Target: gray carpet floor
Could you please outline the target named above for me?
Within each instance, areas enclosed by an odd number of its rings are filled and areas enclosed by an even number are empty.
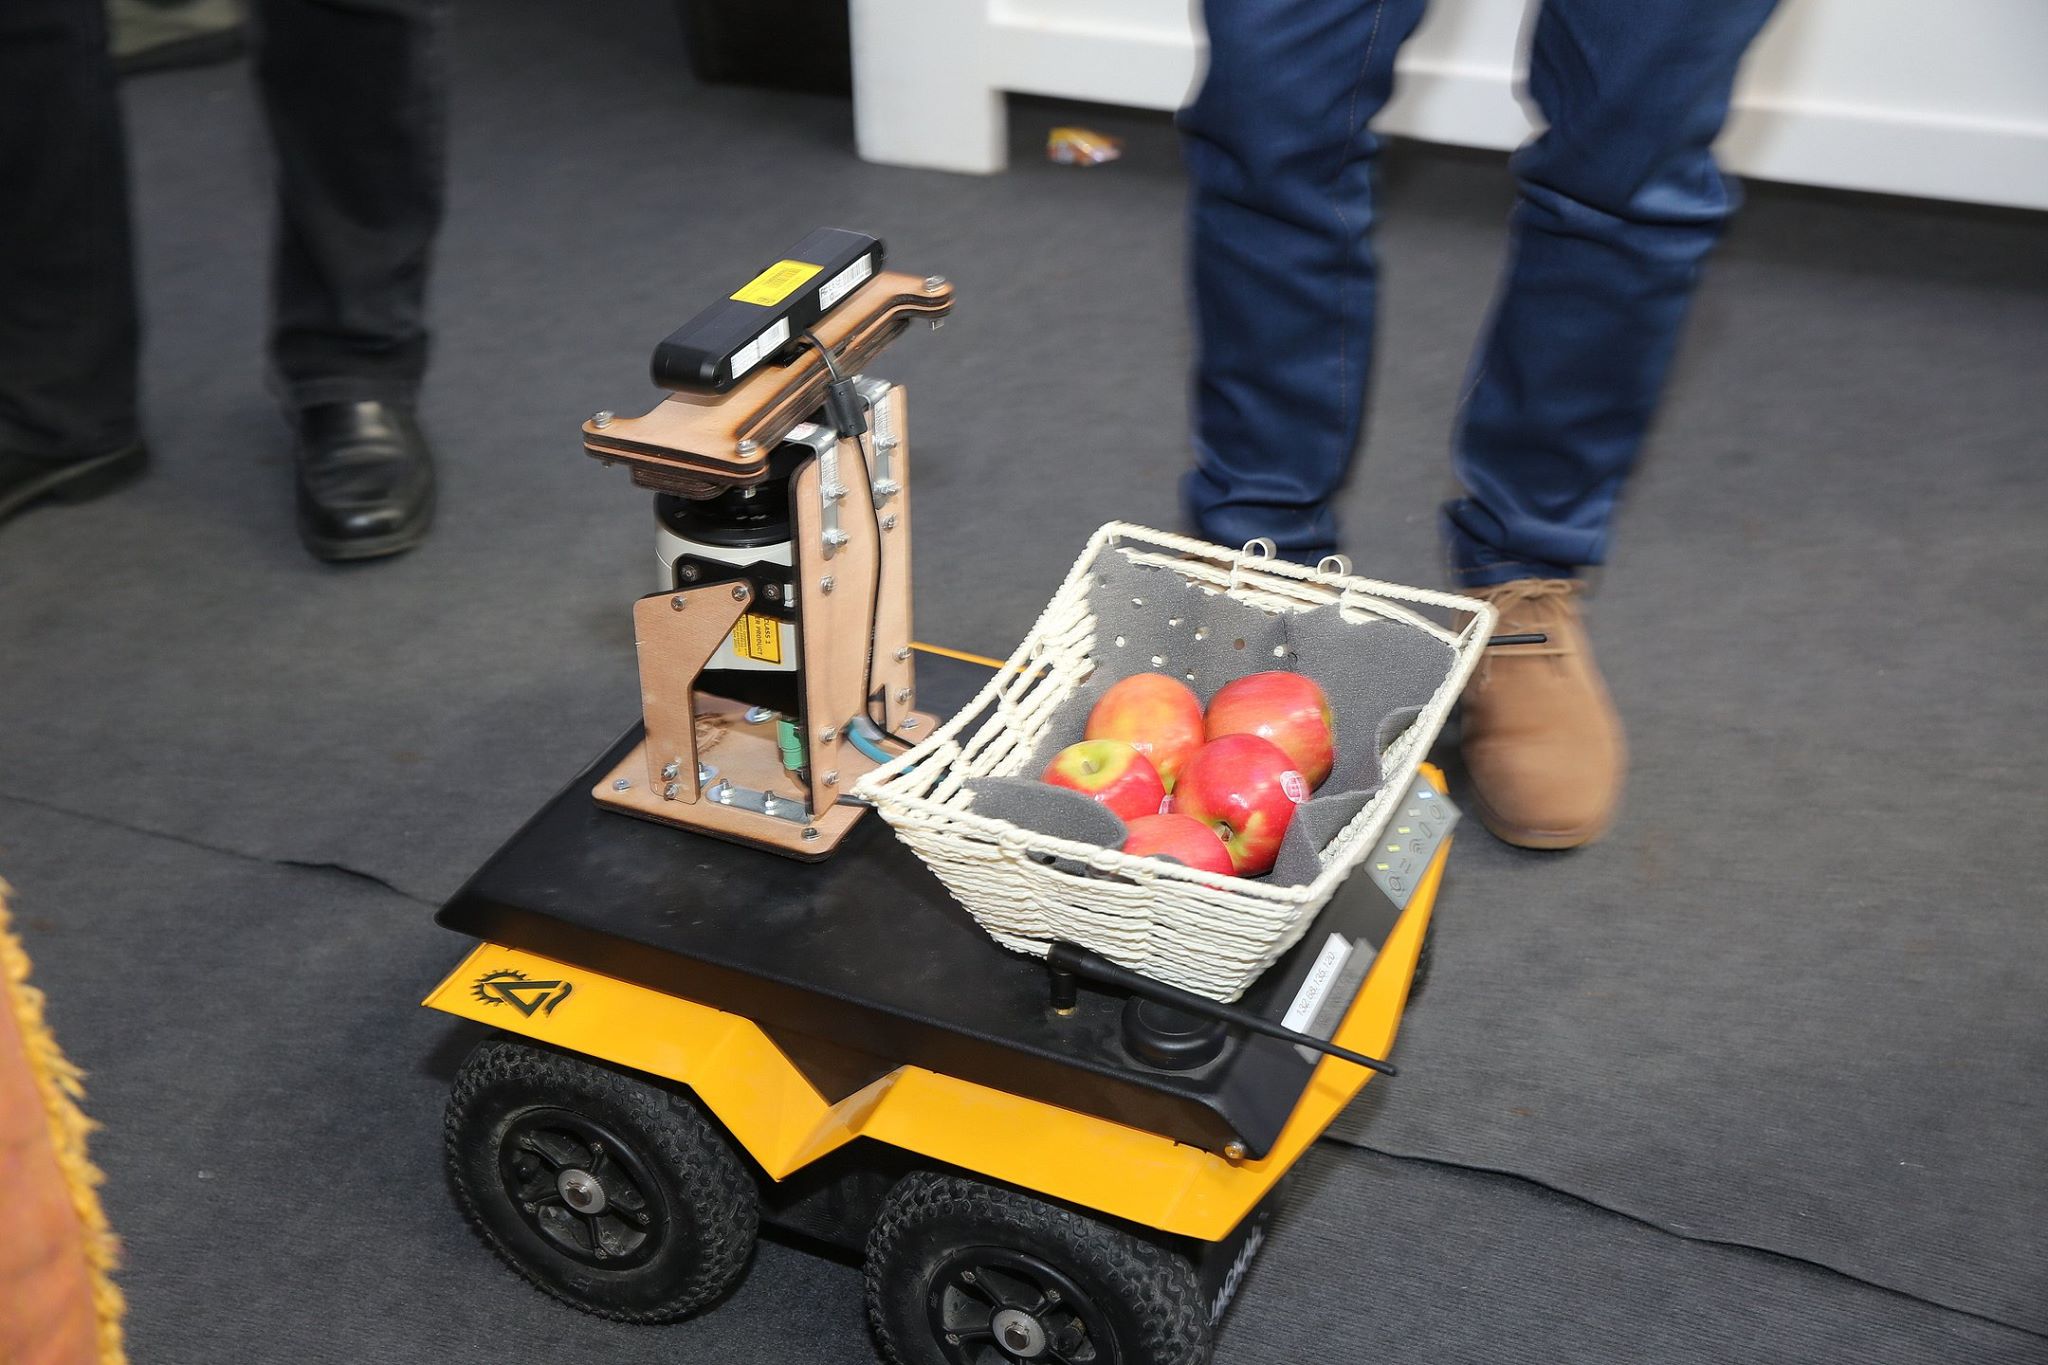
[[[1015,170],[986,180],[866,166],[853,159],[845,101],[692,84],[663,4],[612,0],[567,11],[529,2],[466,13],[459,33],[453,204],[435,293],[440,332],[427,418],[447,458],[440,528],[412,557],[344,571],[309,563],[292,537],[284,436],[260,386],[265,201],[259,128],[235,67],[151,77],[129,87],[147,307],[153,478],[108,502],[25,517],[0,536],[0,855],[63,1040],[91,1072],[140,1361],[502,1358],[506,1341],[544,1341],[609,1359],[868,1360],[851,1269],[770,1244],[734,1301],[700,1322],[654,1333],[607,1328],[539,1299],[470,1242],[437,1179],[437,1107],[463,1031],[411,1006],[462,948],[427,924],[428,909],[627,720],[635,701],[627,601],[650,581],[645,496],[580,455],[574,427],[590,409],[641,410],[648,347],[729,279],[824,221],[877,231],[903,266],[960,282],[956,320],[898,345],[883,370],[910,385],[917,458],[920,636],[1001,654],[1022,634],[1094,524],[1111,517],[1170,525],[1186,439],[1179,168],[1163,119],[1081,110],[1130,142],[1125,160],[1087,172],[1044,165],[1032,142],[1076,110],[1018,102]],[[1575,856],[1520,855],[1473,831],[1454,852],[1434,983],[1403,1032],[1400,1079],[1375,1084],[1316,1162],[1224,1337],[1225,1360],[2048,1360],[2047,919],[2032,858],[2042,828],[2042,527],[2048,418],[2048,219],[1759,186],[1704,287],[1670,400],[1591,610],[1635,755],[1627,809],[1609,841]],[[1447,418],[1497,264],[1507,191],[1500,158],[1399,146],[1387,159],[1384,323],[1367,457],[1342,506],[1351,552],[1367,573],[1431,583]]]

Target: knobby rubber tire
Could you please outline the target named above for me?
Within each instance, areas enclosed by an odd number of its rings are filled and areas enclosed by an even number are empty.
[[[754,1246],[759,1224],[759,1194],[753,1178],[724,1135],[691,1099],[576,1056],[500,1035],[481,1042],[462,1064],[452,1089],[443,1130],[448,1173],[466,1217],[489,1247],[538,1289],[592,1314],[622,1322],[652,1323],[676,1320],[718,1300],[739,1280]],[[521,1116],[556,1108],[596,1120],[623,1137],[655,1179],[666,1220],[665,1243],[649,1262],[624,1271],[576,1263],[527,1230],[498,1170],[503,1135]]]
[[[871,1325],[886,1358],[898,1365],[951,1365],[928,1320],[924,1299],[934,1274],[950,1254],[976,1246],[1022,1251],[1046,1260],[1085,1288],[1114,1331],[1118,1365],[1203,1365],[1211,1359],[1213,1340],[1207,1307],[1192,1265],[1176,1253],[1088,1215],[981,1182],[936,1172],[915,1172],[898,1183],[888,1196],[866,1244],[865,1279]]]

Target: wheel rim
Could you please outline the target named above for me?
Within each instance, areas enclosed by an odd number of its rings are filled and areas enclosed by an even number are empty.
[[[551,1250],[584,1265],[616,1270],[634,1267],[652,1259],[667,1241],[671,1223],[646,1159],[613,1130],[582,1115],[561,1108],[526,1111],[507,1126],[500,1142],[498,1167],[505,1195],[526,1226]]]
[[[1112,1329],[1094,1301],[1065,1273],[1037,1256],[995,1247],[974,1247],[954,1253],[939,1264],[929,1282],[925,1299],[933,1337],[950,1365],[1114,1365],[1120,1359]]]

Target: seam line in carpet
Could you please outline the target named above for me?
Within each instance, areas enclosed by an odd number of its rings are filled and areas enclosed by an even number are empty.
[[[167,831],[136,824],[42,799],[0,791],[0,799],[147,837],[159,839],[196,849],[266,866],[333,873],[368,883],[428,909],[438,909],[438,903],[424,899],[373,873],[332,861],[294,858],[273,858]]]
[[[1319,1141],[1397,1161],[1504,1178],[1538,1188],[1626,1221],[1688,1242],[1753,1253],[1801,1265],[1886,1294],[2046,1341],[2048,1332],[1851,1273],[1818,1260],[1755,1243],[1685,1232],[1532,1176],[1504,1168],[1394,1151],[1346,1139],[1326,1136]]]

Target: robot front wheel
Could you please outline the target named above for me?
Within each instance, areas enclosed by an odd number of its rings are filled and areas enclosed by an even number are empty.
[[[465,1212],[490,1247],[533,1285],[581,1309],[621,1321],[652,1324],[684,1317],[721,1297],[739,1280],[755,1241],[759,1222],[758,1192],[750,1173],[717,1126],[686,1097],[561,1052],[495,1036],[474,1048],[458,1072],[446,1114],[445,1145],[449,1174]]]

